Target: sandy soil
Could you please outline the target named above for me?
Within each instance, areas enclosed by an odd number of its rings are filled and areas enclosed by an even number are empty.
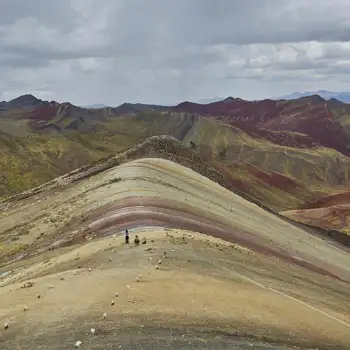
[[[53,251],[40,259],[35,258],[25,264],[18,262],[9,267],[13,272],[4,279],[0,294],[0,319],[9,322],[9,328],[0,330],[1,349],[26,349],[31,348],[66,349],[73,348],[76,341],[81,340],[83,349],[137,348],[137,342],[146,344],[143,348],[206,348],[257,349],[276,348],[287,349],[296,346],[324,349],[346,349],[350,347],[349,317],[350,293],[347,284],[262,255],[217,239],[188,231],[156,229],[132,232],[148,238],[147,244],[138,246],[125,246],[121,237],[108,237],[91,241],[83,245]],[[29,288],[21,288],[27,280],[35,283]],[[95,336],[88,333],[93,326],[96,330]],[[107,319],[102,318],[103,312],[107,312]],[[135,279],[142,273],[140,283]],[[162,263],[155,267],[160,258]]]
[[[0,329],[0,349],[70,349],[80,339],[84,349],[113,349],[121,347],[126,349],[202,348],[263,349],[267,348],[288,349],[292,346],[325,349],[350,349],[350,251],[329,240],[315,236],[269,213],[192,171],[169,161],[158,159],[143,159],[127,163],[81,181],[40,193],[30,198],[0,204],[0,321],[9,322],[9,329]],[[125,228],[147,239],[147,244],[137,247],[124,245],[120,236]],[[28,281],[35,283],[30,288],[20,288]],[[92,327],[96,329],[96,335],[89,334]],[[163,262],[155,269],[159,258]],[[141,281],[135,278],[142,274]]]

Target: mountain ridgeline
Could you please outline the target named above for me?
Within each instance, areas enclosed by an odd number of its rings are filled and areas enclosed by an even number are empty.
[[[294,100],[273,100],[251,101],[230,97],[220,101],[204,104],[185,102],[172,106],[125,103],[115,108],[82,108],[67,102],[43,101],[31,95],[25,95],[7,102],[0,102],[0,197],[5,198],[33,188],[76,169],[122,153],[150,137],[165,135],[174,137],[200,157],[201,166],[207,164],[224,176],[228,187],[233,188],[259,203],[275,211],[308,208],[323,198],[341,191],[348,184],[350,167],[350,106],[334,99],[328,101],[317,95],[304,97]],[[156,156],[168,159],[172,155],[165,151],[157,152]],[[189,152],[185,157],[192,157]]]

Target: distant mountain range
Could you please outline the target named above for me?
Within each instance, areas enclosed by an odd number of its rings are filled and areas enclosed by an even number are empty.
[[[136,103],[124,103],[117,107],[97,108],[83,108],[67,102],[46,101],[27,94],[11,100],[0,102],[0,198],[13,195],[50,181],[75,169],[131,149],[149,137],[167,135],[182,141],[191,151],[188,157],[181,151],[181,161],[217,179],[218,183],[229,183],[232,188],[256,202],[276,211],[284,211],[311,207],[318,200],[348,188],[350,181],[350,105],[333,98],[327,100],[319,95],[306,96],[295,100],[275,100],[269,99],[249,101],[236,97],[228,97],[220,101],[203,104],[186,101],[171,106]],[[164,146],[154,143],[145,151],[133,153],[132,157],[152,157],[170,154],[169,159],[174,161],[178,143],[168,143]],[[196,163],[193,157],[202,157],[203,161]],[[212,166],[201,166],[211,161]]]
[[[93,104],[91,105],[80,106],[80,107],[88,109],[99,109],[109,107],[111,107],[104,104]]]
[[[319,90],[317,91],[294,92],[290,94],[278,97],[272,97],[271,100],[291,100],[298,99],[304,97],[313,96],[317,95],[321,97],[326,100],[335,99],[345,103],[350,103],[350,92],[337,92],[325,90]],[[197,100],[191,102],[198,104],[208,104],[223,101],[228,98],[220,97],[217,96],[212,98],[205,98]],[[80,108],[91,109],[100,109],[108,107],[115,108],[115,106],[108,105],[97,103],[98,104],[85,105],[81,105]]]
[[[211,98],[206,98],[193,101],[194,103],[203,104],[207,104],[215,102],[222,101],[226,98],[223,97],[215,97]],[[110,107],[114,108],[114,106],[102,104],[92,104],[90,105],[83,105],[79,106],[82,108],[91,109],[100,109],[108,107]]]
[[[348,103],[350,102],[350,92],[336,92],[324,90],[320,90],[318,91],[297,92],[295,92],[291,94],[275,98],[272,99],[276,100],[283,99],[287,100],[291,100],[300,98],[314,95],[318,95],[325,99],[325,100],[329,100],[333,98],[343,102]]]

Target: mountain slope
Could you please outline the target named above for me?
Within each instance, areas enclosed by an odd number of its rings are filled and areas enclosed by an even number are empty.
[[[195,113],[206,116],[214,117],[231,125],[242,129],[252,136],[263,138],[282,145],[306,148],[321,146],[333,148],[345,155],[349,155],[350,139],[350,135],[345,127],[344,129],[337,119],[338,116],[331,110],[327,102],[319,96],[312,96],[293,101],[274,101],[270,100],[256,101],[244,101],[240,99],[233,99],[202,105],[186,102],[174,107],[178,111]],[[346,114],[350,114],[348,108]]]
[[[1,340],[4,349],[46,346],[53,348],[73,346],[80,339],[84,347],[103,348],[131,345],[131,341],[156,349],[180,339],[188,347],[192,347],[198,336],[214,348],[221,344],[240,349],[260,346],[287,350],[294,346],[345,349],[349,347],[349,306],[350,257],[347,250],[326,239],[320,238],[273,215],[190,169],[171,161],[158,158],[142,158],[115,165],[102,162],[95,164],[99,169],[87,168],[56,180],[61,186],[49,188],[21,200],[4,202],[0,216],[1,257],[0,276],[2,285],[0,303],[1,317],[9,322],[9,328],[2,331]],[[125,228],[129,228],[132,240],[136,235],[147,240],[145,246],[123,246],[121,234]],[[31,288],[20,288],[28,281],[34,282]],[[97,329],[94,335],[89,334],[91,328]]]
[[[332,249],[328,243],[299,229],[257,206],[188,168],[168,160],[157,158],[144,158],[127,162],[116,167],[102,164],[102,168],[82,170],[71,175],[71,179],[60,178],[61,186],[36,193],[24,202],[20,202],[20,207],[25,208],[25,203],[38,204],[26,209],[21,225],[36,226],[32,239],[41,234],[40,229],[45,233],[45,245],[63,245],[82,242],[86,235],[100,236],[117,232],[129,226],[156,226],[179,227],[233,240],[280,257],[290,259],[297,263],[310,265],[350,280],[350,265],[343,264],[343,259],[349,259],[348,255],[343,255],[339,250],[339,257],[326,266],[325,256],[331,254]],[[17,202],[8,201],[1,204],[6,213],[1,222],[1,229],[11,236],[16,224],[10,216],[19,211]],[[45,204],[52,200],[52,196],[56,191],[61,192],[66,188],[63,196],[59,195],[56,206],[52,207]],[[304,244],[314,242],[323,254],[311,253]],[[33,241],[28,247],[32,252],[41,247],[43,242],[40,238],[38,242]],[[50,228],[49,222],[43,222],[42,218],[50,214],[58,220],[49,220],[57,224]],[[262,223],[267,229],[262,231],[259,227]],[[87,197],[83,194],[91,193],[91,197]],[[85,215],[77,217],[79,211]],[[293,241],[293,251],[289,246]],[[38,195],[43,199],[37,202]],[[66,186],[73,182],[73,186]]]
[[[341,193],[322,198],[313,203],[310,204],[308,208],[301,210],[295,210],[283,211],[281,214],[296,221],[329,230],[335,230],[343,232],[349,235],[349,237],[344,242],[350,245],[350,226],[349,222],[350,216],[350,192],[343,192]]]
[[[209,162],[216,171],[225,175],[233,188],[258,203],[276,211],[306,207],[320,198],[347,190],[350,163],[347,155],[350,109],[339,101],[325,101],[320,97],[314,96],[292,101],[260,101],[250,102],[235,98],[228,98],[222,101],[205,105],[200,105],[187,102],[173,107],[136,104],[124,104],[116,108],[106,108],[98,110],[85,109],[70,104],[42,101],[29,94],[18,99],[3,103],[0,115],[0,167],[5,170],[1,173],[0,196],[7,197],[26,190],[102,158],[111,157],[154,135],[170,135],[180,140],[202,157],[201,164]],[[158,156],[168,159],[169,154],[164,152]],[[144,157],[146,153],[138,156]]]

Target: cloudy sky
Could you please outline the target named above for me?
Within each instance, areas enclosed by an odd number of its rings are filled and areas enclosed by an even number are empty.
[[[327,89],[337,91],[350,90],[350,0],[124,0],[1,0],[0,23],[0,100],[8,100],[24,93],[31,93],[43,99],[85,104],[101,103],[115,105],[126,101],[170,104],[185,100],[198,100],[203,98],[232,96],[253,99],[278,96],[295,91]]]

